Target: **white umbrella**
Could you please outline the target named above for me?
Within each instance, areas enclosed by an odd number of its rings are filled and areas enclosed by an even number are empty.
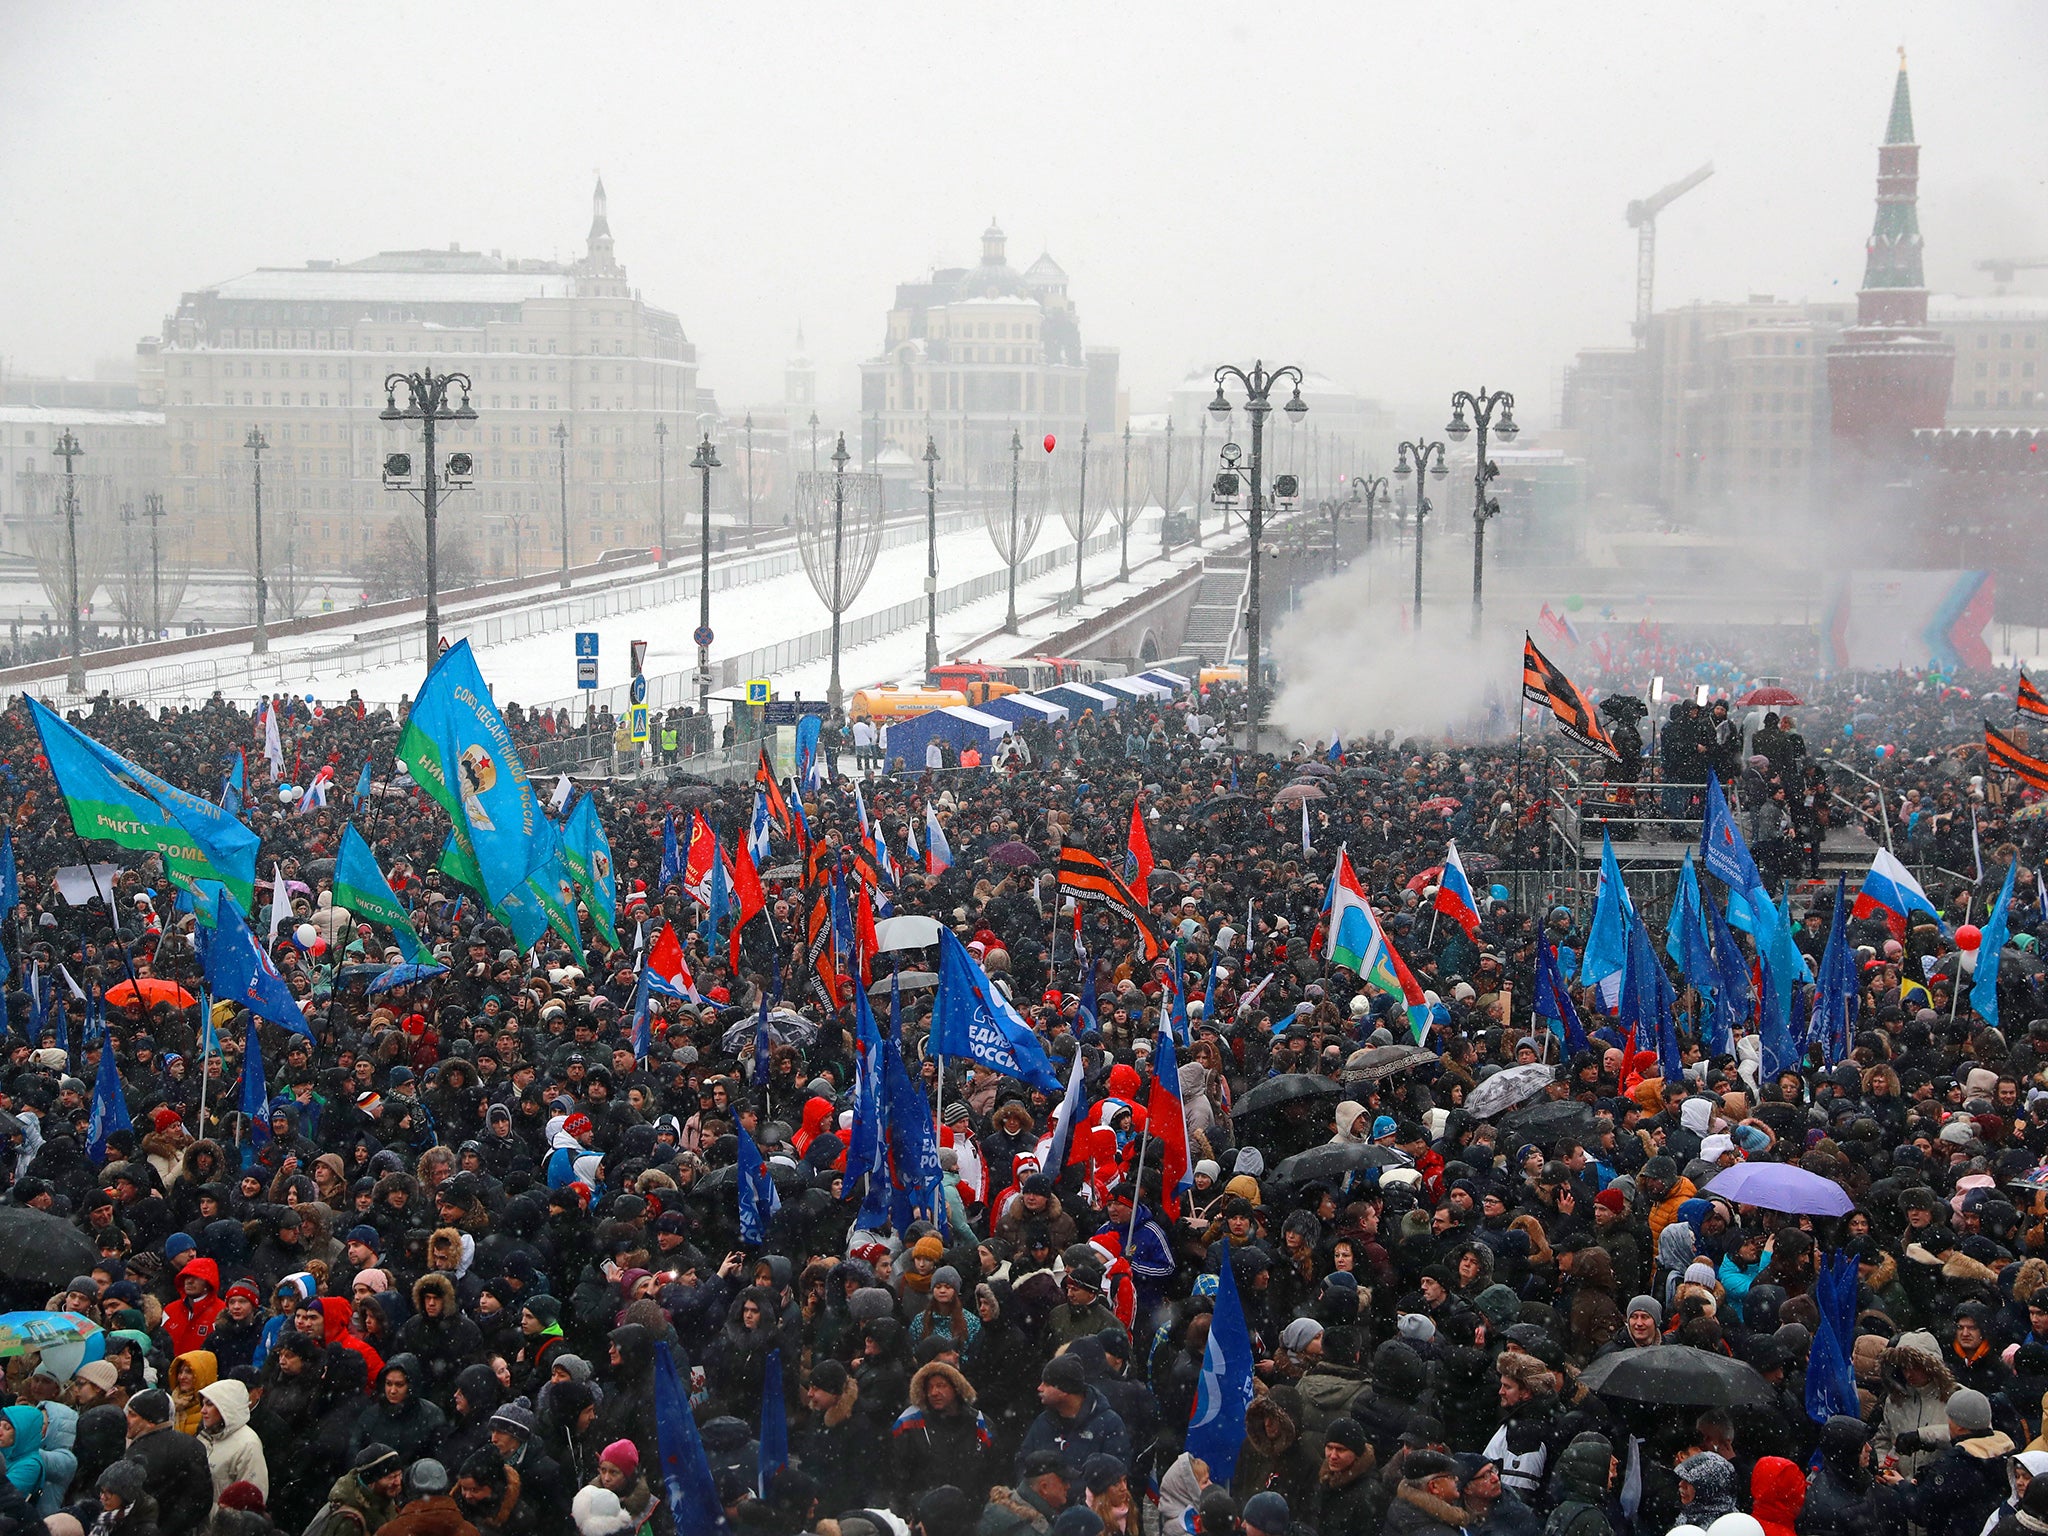
[[[1529,1063],[1506,1068],[1478,1084],[1468,1096],[1464,1108],[1475,1118],[1486,1119],[1533,1097],[1555,1078],[1556,1070],[1551,1064]]]

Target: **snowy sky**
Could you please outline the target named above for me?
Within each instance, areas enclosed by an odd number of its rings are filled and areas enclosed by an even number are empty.
[[[1511,386],[1546,420],[1558,371],[1578,347],[1627,341],[1635,254],[1623,207],[1712,158],[1718,175],[1668,213],[1660,228],[1659,301],[1853,293],[1872,212],[1875,159],[1901,42],[1911,55],[1930,278],[1938,289],[1988,292],[1983,256],[2048,255],[2048,29],[2034,0],[1849,0],[1845,3],[1435,5],[1396,0],[1292,0],[1282,7],[1176,4],[601,5],[55,4],[0,0],[0,209],[0,367],[85,374],[156,330],[180,293],[261,265],[445,244],[567,258],[582,246],[593,170],[603,169],[620,256],[648,298],[680,313],[710,384],[729,408],[779,398],[782,364],[801,319],[828,399],[852,399],[857,361],[877,348],[894,285],[940,263],[970,263],[991,213],[1010,233],[1015,266],[1048,249],[1068,269],[1087,341],[1120,346],[1135,410],[1155,410],[1173,378],[1223,360],[1295,360],[1436,420],[1452,387]]]

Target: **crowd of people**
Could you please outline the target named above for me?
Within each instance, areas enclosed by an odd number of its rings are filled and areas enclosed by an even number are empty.
[[[1683,1076],[1668,1079],[1579,991],[1590,1042],[1571,1054],[1530,1010],[1540,944],[1582,947],[1590,907],[1490,880],[1546,867],[1542,756],[1503,744],[1374,739],[1242,750],[1243,699],[1228,689],[1115,718],[1034,727],[1000,765],[863,778],[864,829],[845,778],[802,794],[807,835],[852,853],[865,835],[888,850],[887,907],[948,925],[1036,1032],[1064,1083],[1078,1057],[1089,1119],[1049,1156],[1056,1093],[926,1049],[936,1001],[927,976],[899,973],[902,1050],[939,1123],[945,1219],[862,1226],[844,1176],[857,1058],[850,990],[820,991],[799,855],[778,840],[766,914],[726,942],[661,870],[667,821],[701,810],[729,848],[751,824],[755,786],[594,787],[614,849],[623,949],[546,937],[531,954],[439,865],[448,820],[393,769],[400,720],[360,705],[278,701],[288,779],[371,770],[372,793],[312,810],[267,789],[255,717],[226,701],[160,713],[104,696],[74,721],[110,749],[209,798],[237,752],[254,762],[244,813],[296,902],[272,953],[305,1012],[304,1032],[260,1026],[266,1099],[260,1125],[241,1113],[247,1014],[164,999],[61,1013],[28,987],[176,981],[200,997],[192,918],[155,862],[137,859],[76,905],[57,873],[108,855],[74,837],[22,702],[0,714],[0,795],[10,807],[21,905],[6,916],[8,1053],[0,1090],[0,1281],[13,1307],[82,1313],[103,1331],[89,1364],[10,1355],[0,1410],[0,1536],[675,1534],[656,1397],[664,1350],[677,1364],[726,1522],[764,1536],[1368,1536],[1666,1536],[2012,1536],[2047,1523],[2048,1209],[2033,1171],[2048,1148],[2048,1014],[2031,963],[2010,966],[1996,1028],[1938,965],[2017,860],[2016,953],[2048,934],[2034,819],[1970,748],[1981,701],[2011,679],[1903,676],[1830,684],[1739,764],[1742,804],[1795,792],[1836,752],[1864,777],[1832,785],[1839,833],[1952,872],[1927,886],[1945,921],[1856,920],[1861,1015],[1846,1059],[1761,1078],[1754,1049],[1709,1054],[1681,991]],[[1375,1052],[1416,1039],[1404,1000],[1326,959],[1322,910],[1339,844],[1426,998],[1427,1046],[1389,1073]],[[445,975],[373,995],[392,936],[334,903],[331,861],[351,815]],[[1827,1260],[1855,1257],[1855,1411],[1813,1418],[1805,1387]],[[1068,909],[1052,869],[1063,846],[1123,862],[1135,802],[1154,862],[1146,926],[1101,903]],[[1599,1391],[1616,1354],[1713,1355],[1747,1385],[1735,1405]],[[1715,1197],[1710,1179],[1744,1161],[1794,1162],[1848,1193],[1847,1217],[1792,1216]],[[1217,1407],[1216,1309],[1242,1312],[1255,1366],[1235,1460],[1190,1452],[1190,1420]],[[75,1227],[98,1257],[54,1290],[7,1250],[6,1207],[33,1207]],[[701,1001],[656,1000],[648,1050],[632,1045],[638,961],[665,921],[681,936]],[[1185,1020],[1176,1065],[1191,1182],[1167,1188],[1148,1120],[1162,1032]],[[1687,718],[1647,752],[1643,780],[1676,783],[1725,743]],[[765,1154],[781,1203],[758,1242],[741,1235],[740,1135]],[[111,1051],[134,1126],[88,1155],[94,1086]],[[1476,924],[1441,917],[1433,884],[1452,838],[1478,883]],[[1555,1078],[1504,1116],[1465,1108],[1496,1073],[1541,1062]],[[805,1025],[756,1054],[761,996]],[[786,1448],[765,1431],[764,1394],[779,1369]],[[1309,817],[1274,799],[1315,765]],[[868,956],[885,1029],[893,957]],[[922,860],[931,817],[952,863]]]

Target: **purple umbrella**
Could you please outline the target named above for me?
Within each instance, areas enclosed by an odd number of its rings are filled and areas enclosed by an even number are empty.
[[[1742,1163],[1715,1174],[1700,1193],[1720,1197],[1738,1205],[1748,1205],[1784,1213],[1842,1217],[1850,1212],[1854,1204],[1847,1192],[1830,1180],[1793,1165],[1774,1162]]]
[[[1001,843],[990,849],[987,858],[989,863],[1006,868],[1023,868],[1035,865],[1040,861],[1036,852],[1023,843],[1012,840]]]

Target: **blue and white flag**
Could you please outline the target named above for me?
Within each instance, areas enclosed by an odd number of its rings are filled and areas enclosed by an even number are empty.
[[[730,1530],[690,1405],[689,1395],[676,1365],[673,1347],[665,1339],[656,1344],[654,1367],[654,1414],[662,1483],[676,1530],[689,1536],[723,1536]]]
[[[1226,1487],[1232,1478],[1246,1434],[1246,1413],[1254,1395],[1252,1344],[1236,1287],[1228,1238],[1218,1243],[1217,1286],[1209,1335],[1198,1383],[1198,1393],[1184,1445],[1189,1454],[1207,1463],[1214,1484]]]
[[[743,1125],[736,1124],[738,1187],[738,1215],[742,1241],[757,1245],[765,1242],[768,1224],[780,1207],[779,1196],[758,1147]]]
[[[207,985],[216,998],[241,1003],[256,1015],[312,1040],[312,1031],[299,1004],[267,956],[257,945],[232,898],[224,890],[217,899],[215,931],[207,945],[205,957]]]
[[[86,1150],[90,1161],[96,1165],[105,1162],[108,1137],[115,1132],[132,1130],[132,1124],[118,1067],[113,1042],[108,1038],[101,1046],[100,1059],[90,1105]]]
[[[1764,888],[1762,877],[1732,815],[1717,774],[1710,768],[1705,803],[1705,814],[1702,826],[1701,858],[1708,871],[1735,890],[1743,893]]]
[[[948,927],[938,928],[940,947],[939,980],[928,1048],[934,1055],[971,1059],[993,1070],[1057,1095],[1061,1082],[1033,1029],[993,985],[985,971]]]
[[[766,867],[772,860],[770,839],[772,822],[764,789],[757,785],[753,812],[746,841],[750,853],[757,867]]]

